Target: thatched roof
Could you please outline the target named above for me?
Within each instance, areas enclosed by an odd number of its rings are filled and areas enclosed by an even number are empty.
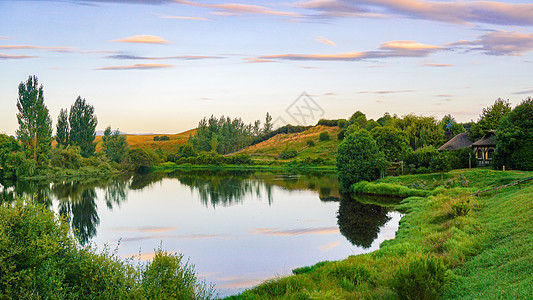
[[[496,145],[496,139],[495,141],[496,136],[496,132],[494,130],[490,130],[492,131],[487,132],[482,138],[477,141],[473,143],[471,147],[482,146],[480,147],[485,147],[489,146],[495,147]]]
[[[467,133],[460,133],[455,136],[439,148],[438,149],[439,151],[446,150],[458,150],[458,149],[470,147],[472,145],[472,141],[469,138]]]

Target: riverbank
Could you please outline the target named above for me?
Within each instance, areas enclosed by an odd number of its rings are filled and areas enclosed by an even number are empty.
[[[325,171],[332,172],[336,171],[336,167],[331,165],[317,165],[295,164],[288,163],[284,164],[258,165],[253,164],[249,165],[223,164],[219,165],[213,164],[202,165],[196,164],[176,164],[171,162],[167,162],[153,167],[153,171],[167,172],[171,172],[179,170],[229,170],[264,171]]]
[[[523,185],[520,189],[516,186],[499,190],[497,194],[485,194],[479,197],[470,195],[478,191],[504,185],[533,176],[533,172],[510,171],[506,172],[478,168],[470,170],[455,170],[443,177],[439,174],[411,175],[385,178],[376,182],[430,192],[430,197],[409,197],[397,204],[397,208],[406,212],[395,238],[383,243],[380,249],[372,253],[350,257],[342,261],[320,263],[314,266],[299,268],[292,272],[296,275],[269,280],[254,288],[226,299],[355,299],[362,298],[393,299],[403,296],[419,298],[439,295],[444,298],[469,298],[476,299],[489,297],[524,299],[533,293],[533,276],[530,271],[533,267],[533,234],[531,225],[533,220],[533,184]]]

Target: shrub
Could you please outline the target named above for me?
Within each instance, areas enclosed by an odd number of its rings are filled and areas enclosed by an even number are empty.
[[[441,260],[432,256],[427,256],[429,257],[417,259],[411,262],[407,268],[400,267],[392,279],[392,286],[401,299],[437,299],[439,296],[448,280],[448,274],[446,268]]]
[[[135,171],[139,173],[144,173],[150,170],[153,165],[157,164],[159,159],[156,154],[143,149],[136,148],[138,149],[132,149],[128,151],[128,162]]]
[[[451,204],[452,213],[454,217],[465,216],[467,216],[470,210],[470,199],[468,198],[462,198],[457,201]]]
[[[328,132],[324,131],[325,132],[321,132],[319,136],[319,140],[322,141],[328,141],[330,140],[330,136]]]
[[[283,159],[288,159],[293,158],[297,156],[297,151],[295,149],[291,149],[287,148],[285,149],[284,149],[280,155],[280,158]]]
[[[310,139],[306,141],[306,142],[309,147],[313,147],[315,144],[313,140]]]
[[[51,150],[50,155],[50,162],[53,167],[57,167],[71,169],[77,169],[81,167],[83,160],[81,154],[81,149],[76,146],[70,146],[66,149],[57,147]]]
[[[78,245],[67,221],[58,217],[44,205],[36,204],[28,200],[18,200],[14,203],[0,205],[0,298],[5,299],[179,299],[210,299],[213,295],[212,289],[197,280],[192,266],[182,263],[182,255],[173,255],[159,249],[154,259],[145,266],[141,265],[134,267],[132,263],[121,259],[114,253],[110,253],[108,248],[97,254],[93,248],[83,248]]]

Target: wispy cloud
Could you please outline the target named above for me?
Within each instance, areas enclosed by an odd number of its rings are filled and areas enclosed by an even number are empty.
[[[437,21],[456,24],[463,24],[480,23],[504,25],[533,25],[533,4],[520,4],[491,1],[441,1],[407,0],[403,1],[393,0],[361,0],[357,1],[343,0],[312,0],[298,3],[295,6],[312,10],[318,13],[314,16],[331,18],[338,17],[351,17],[398,16],[416,19],[421,19]]]
[[[489,55],[502,55],[519,56],[526,52],[533,50],[533,33],[525,33],[513,31],[492,31],[480,36],[479,39],[472,41],[468,41],[462,40],[454,43],[446,44],[455,48],[465,47],[471,51],[481,51]]]
[[[9,39],[14,39],[12,37],[2,36],[0,36],[0,40]]]
[[[260,228],[250,231],[251,234],[276,235],[281,236],[292,236],[306,234],[325,234],[338,233],[339,229],[336,227],[325,227],[321,228],[304,228],[298,229],[280,230],[276,228]]]
[[[0,59],[20,59],[35,58],[39,58],[36,56],[18,55],[12,55],[0,53]]]
[[[214,14],[230,16],[234,15],[253,14],[275,15],[279,16],[290,17],[298,17],[301,15],[294,13],[274,10],[263,6],[235,3],[212,4],[204,3],[200,3],[192,1],[182,0],[175,0],[174,2],[185,5],[200,7],[211,8],[216,9]]]
[[[157,69],[173,67],[173,65],[161,64],[133,64],[135,65],[115,66],[114,66],[98,68],[95,70],[144,70]]]
[[[450,64],[441,63],[437,63],[428,60],[428,61],[421,62],[423,66],[438,67],[451,67],[455,65]]]
[[[173,231],[180,229],[177,227],[157,227],[148,226],[144,227],[127,227],[111,228],[107,229],[110,231],[131,232],[155,233]]]
[[[244,58],[244,61],[245,59],[247,63],[261,63],[270,62],[274,62],[274,60],[269,59],[253,58]]]
[[[321,251],[325,252],[329,251],[337,246],[342,242],[340,241],[338,241],[336,242],[324,245],[318,247]]]
[[[336,54],[290,54],[270,55],[266,55],[258,57],[260,59],[296,60],[336,61],[358,61],[368,59],[374,59],[396,57],[424,57],[434,52],[444,50],[442,47],[433,45],[424,44],[413,41],[390,41],[382,44],[377,48],[380,50],[361,52],[351,52]]]
[[[80,51],[76,48],[72,47],[45,47],[29,45],[0,45],[0,49],[7,50],[41,50],[59,52],[73,52]]]
[[[527,90],[515,92],[512,94],[521,95],[525,95],[532,94],[533,96],[533,89],[529,90]]]
[[[175,19],[186,20],[205,21],[212,21],[213,19],[201,17],[182,16],[178,16],[161,14],[155,14],[161,18],[166,19]]]
[[[170,60],[174,59],[183,60],[192,60],[213,59],[219,59],[224,57],[216,56],[209,56],[193,55],[177,56],[155,57],[140,56],[124,54],[119,54],[115,55],[107,56],[106,58],[122,60]]]
[[[136,36],[132,36],[121,39],[116,40],[112,40],[112,42],[137,43],[160,44],[165,44],[170,43],[161,37],[152,35],[134,35]]]
[[[361,94],[382,94],[380,95],[387,94],[404,93],[415,92],[414,90],[382,90],[378,91],[363,91],[358,93]]]
[[[326,44],[328,45],[335,46],[336,48],[337,44],[330,40],[329,40],[326,38],[322,36],[318,37],[314,40],[320,43]]]

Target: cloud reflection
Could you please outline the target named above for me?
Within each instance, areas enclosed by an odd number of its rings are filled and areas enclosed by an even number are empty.
[[[272,235],[283,236],[293,236],[305,234],[325,234],[340,233],[339,228],[335,227],[323,227],[321,228],[304,228],[296,229],[280,230],[276,228],[258,228],[249,232],[249,233],[254,234]]]

